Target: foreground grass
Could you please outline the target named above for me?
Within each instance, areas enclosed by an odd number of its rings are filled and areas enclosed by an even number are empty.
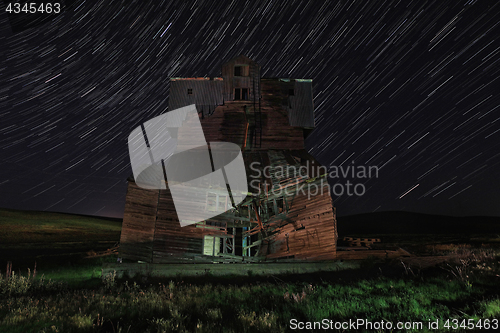
[[[3,270],[8,262],[12,262],[16,273],[38,266],[39,278],[43,273],[47,279],[67,281],[70,285],[77,285],[84,281],[100,278],[102,261],[91,259],[81,259],[89,254],[104,251],[111,248],[119,242],[121,227],[121,220],[47,212],[23,211],[0,209],[0,269]]]
[[[372,321],[421,321],[426,323],[430,320],[500,318],[500,293],[498,289],[498,257],[484,265],[475,263],[466,267],[448,265],[448,270],[442,269],[443,274],[404,274],[399,277],[379,276],[373,279],[343,282],[336,280],[326,280],[314,282],[261,282],[257,280],[244,284],[207,283],[201,280],[188,282],[180,281],[139,283],[125,280],[118,281],[114,275],[105,276],[99,286],[92,288],[72,288],[60,281],[42,281],[14,275],[17,285],[8,289],[4,277],[0,290],[5,298],[0,301],[0,332],[269,332],[280,332],[289,331],[290,320],[307,321],[320,321],[326,318],[337,321],[361,318]],[[463,269],[467,270],[468,275],[456,275]]]
[[[49,280],[62,283],[70,288],[83,289],[81,288],[97,287],[102,286],[102,267],[103,263],[116,262],[116,257],[112,256],[92,258],[85,259],[85,258],[77,260],[73,265],[52,265],[44,266],[36,272],[35,280],[37,281],[41,279]]]
[[[311,274],[307,276],[258,278],[250,276],[244,281],[238,279],[206,277],[197,279],[166,281],[154,281],[147,277],[140,277],[136,280],[119,280],[113,275],[101,277],[101,264],[117,258],[75,259],[82,256],[55,256],[53,253],[78,252],[96,249],[94,242],[118,240],[120,229],[120,222],[52,213],[0,211],[0,250],[4,251],[3,259],[15,262],[14,275],[7,279],[4,271],[0,276],[0,332],[246,332],[290,332],[290,319],[313,322],[325,319],[340,321],[361,318],[373,321],[419,321],[455,319],[487,319],[500,318],[499,256],[477,256],[465,247],[434,246],[432,251],[439,255],[443,251],[464,254],[460,263],[439,267],[436,272],[423,272],[403,266],[397,274],[378,274],[377,268],[368,262],[358,274],[369,278],[340,278],[335,274]],[[19,265],[16,259],[40,254],[46,243],[48,248],[44,261],[38,256],[25,266]],[[32,267],[35,261],[38,265],[36,277],[33,270],[27,272],[26,267]],[[60,242],[76,242],[66,246]],[[424,239],[417,238],[425,246]]]

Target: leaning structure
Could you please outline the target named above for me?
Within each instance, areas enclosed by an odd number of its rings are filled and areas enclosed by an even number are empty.
[[[151,263],[190,262],[217,262],[266,261],[282,259],[309,260],[335,259],[337,238],[336,219],[327,180],[326,168],[321,166],[305,149],[304,140],[314,127],[312,80],[296,79],[260,78],[260,65],[245,56],[238,56],[222,65],[222,78],[171,78],[169,108],[173,110],[192,104],[196,105],[207,142],[231,142],[240,146],[245,164],[249,191],[245,199],[233,208],[231,200],[225,193],[214,191],[206,195],[204,209],[221,213],[215,217],[181,228],[167,182],[164,190],[152,190],[139,187],[131,176],[129,180],[121,237],[120,252],[122,258]]]

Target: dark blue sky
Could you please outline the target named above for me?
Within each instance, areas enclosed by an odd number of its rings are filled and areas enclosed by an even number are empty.
[[[220,64],[236,55],[245,54],[261,64],[263,76],[313,79],[316,128],[306,141],[310,153],[328,167],[378,166],[380,175],[367,179],[331,179],[332,184],[361,183],[367,191],[363,196],[332,196],[339,215],[388,210],[403,210],[451,215],[500,215],[500,79],[500,4],[496,1],[394,1],[99,1],[74,1],[60,14],[33,28],[13,30],[3,6],[0,16],[0,207],[112,216],[122,216],[128,177],[131,173],[127,144],[128,134],[142,122],[168,111],[169,77],[220,76]]]

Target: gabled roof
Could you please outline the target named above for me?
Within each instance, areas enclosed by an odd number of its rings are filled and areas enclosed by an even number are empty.
[[[241,54],[237,56],[232,58],[227,61],[223,63],[223,66],[228,63],[233,62],[239,60],[244,60],[246,62],[250,62],[257,63],[254,60],[242,54]]]

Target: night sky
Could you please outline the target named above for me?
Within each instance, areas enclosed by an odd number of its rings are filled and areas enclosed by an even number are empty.
[[[376,211],[398,210],[449,215],[500,215],[500,1],[449,0],[429,1],[205,1],[107,1],[68,2],[65,12],[34,28],[14,31],[2,2],[0,17],[0,207],[119,217],[123,214],[128,176],[132,174],[127,144],[128,134],[141,123],[168,111],[169,77],[220,76],[221,64],[234,56],[244,54],[260,63],[263,77],[313,78],[316,129],[307,139],[308,151],[327,167],[378,166],[380,175],[367,179],[332,179],[330,183],[361,183],[367,190],[363,196],[332,196],[339,216]]]

